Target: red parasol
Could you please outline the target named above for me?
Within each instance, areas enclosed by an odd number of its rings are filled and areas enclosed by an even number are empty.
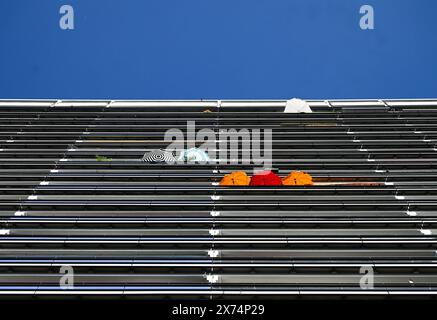
[[[253,176],[250,182],[250,186],[281,186],[282,184],[281,178],[277,175],[271,171],[263,171]]]

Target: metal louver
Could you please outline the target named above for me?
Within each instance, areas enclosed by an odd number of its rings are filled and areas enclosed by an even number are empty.
[[[285,101],[214,101],[130,101],[0,100],[0,294],[79,296],[101,294],[127,297],[139,295],[170,298],[250,297],[335,295],[369,295],[381,297],[408,295],[437,295],[437,100],[309,100],[313,113],[284,113]],[[188,121],[196,121],[196,130],[213,129],[218,138],[221,131],[232,128],[272,129],[273,167],[279,176],[285,177],[293,170],[309,172],[315,183],[311,186],[254,187],[246,186],[221,187],[218,183],[224,175],[237,171],[253,172],[254,164],[229,164],[213,161],[200,165],[193,163],[157,163],[150,165],[139,160],[150,150],[165,149],[164,133],[172,127],[184,132]],[[74,267],[75,285],[67,291],[59,287],[60,268],[66,265]],[[362,266],[373,267],[374,288],[364,290],[360,286]],[[96,155],[108,160],[97,162]]]

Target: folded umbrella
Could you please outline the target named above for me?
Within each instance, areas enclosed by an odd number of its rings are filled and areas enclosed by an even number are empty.
[[[282,184],[285,185],[312,185],[313,183],[311,175],[307,173],[299,171],[292,171],[288,176],[282,179]]]
[[[248,186],[251,180],[249,176],[243,171],[237,171],[230,174],[225,175],[222,179],[219,184],[222,186],[233,186],[237,185],[242,186]]]
[[[278,186],[282,185],[282,182],[280,177],[271,171],[263,171],[253,176],[250,182],[250,186]]]

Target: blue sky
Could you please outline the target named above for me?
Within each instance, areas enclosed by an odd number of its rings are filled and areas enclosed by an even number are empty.
[[[107,0],[0,0],[0,98],[167,99],[282,99],[294,97],[319,99],[350,98],[416,98],[437,97],[437,1],[431,0]],[[59,26],[59,8],[64,4],[72,5],[75,11],[75,30],[61,30]],[[364,4],[373,5],[375,12],[375,29],[362,31],[359,27],[360,7]]]

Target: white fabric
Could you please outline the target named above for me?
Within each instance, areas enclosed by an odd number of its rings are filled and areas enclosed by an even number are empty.
[[[294,98],[292,99],[287,101],[286,106],[284,112],[287,113],[312,113],[312,111],[308,103],[304,100]]]
[[[184,150],[182,151],[179,156],[178,161],[195,162],[206,162],[210,160],[209,157],[206,152],[200,149],[196,148],[190,148],[192,149]]]

